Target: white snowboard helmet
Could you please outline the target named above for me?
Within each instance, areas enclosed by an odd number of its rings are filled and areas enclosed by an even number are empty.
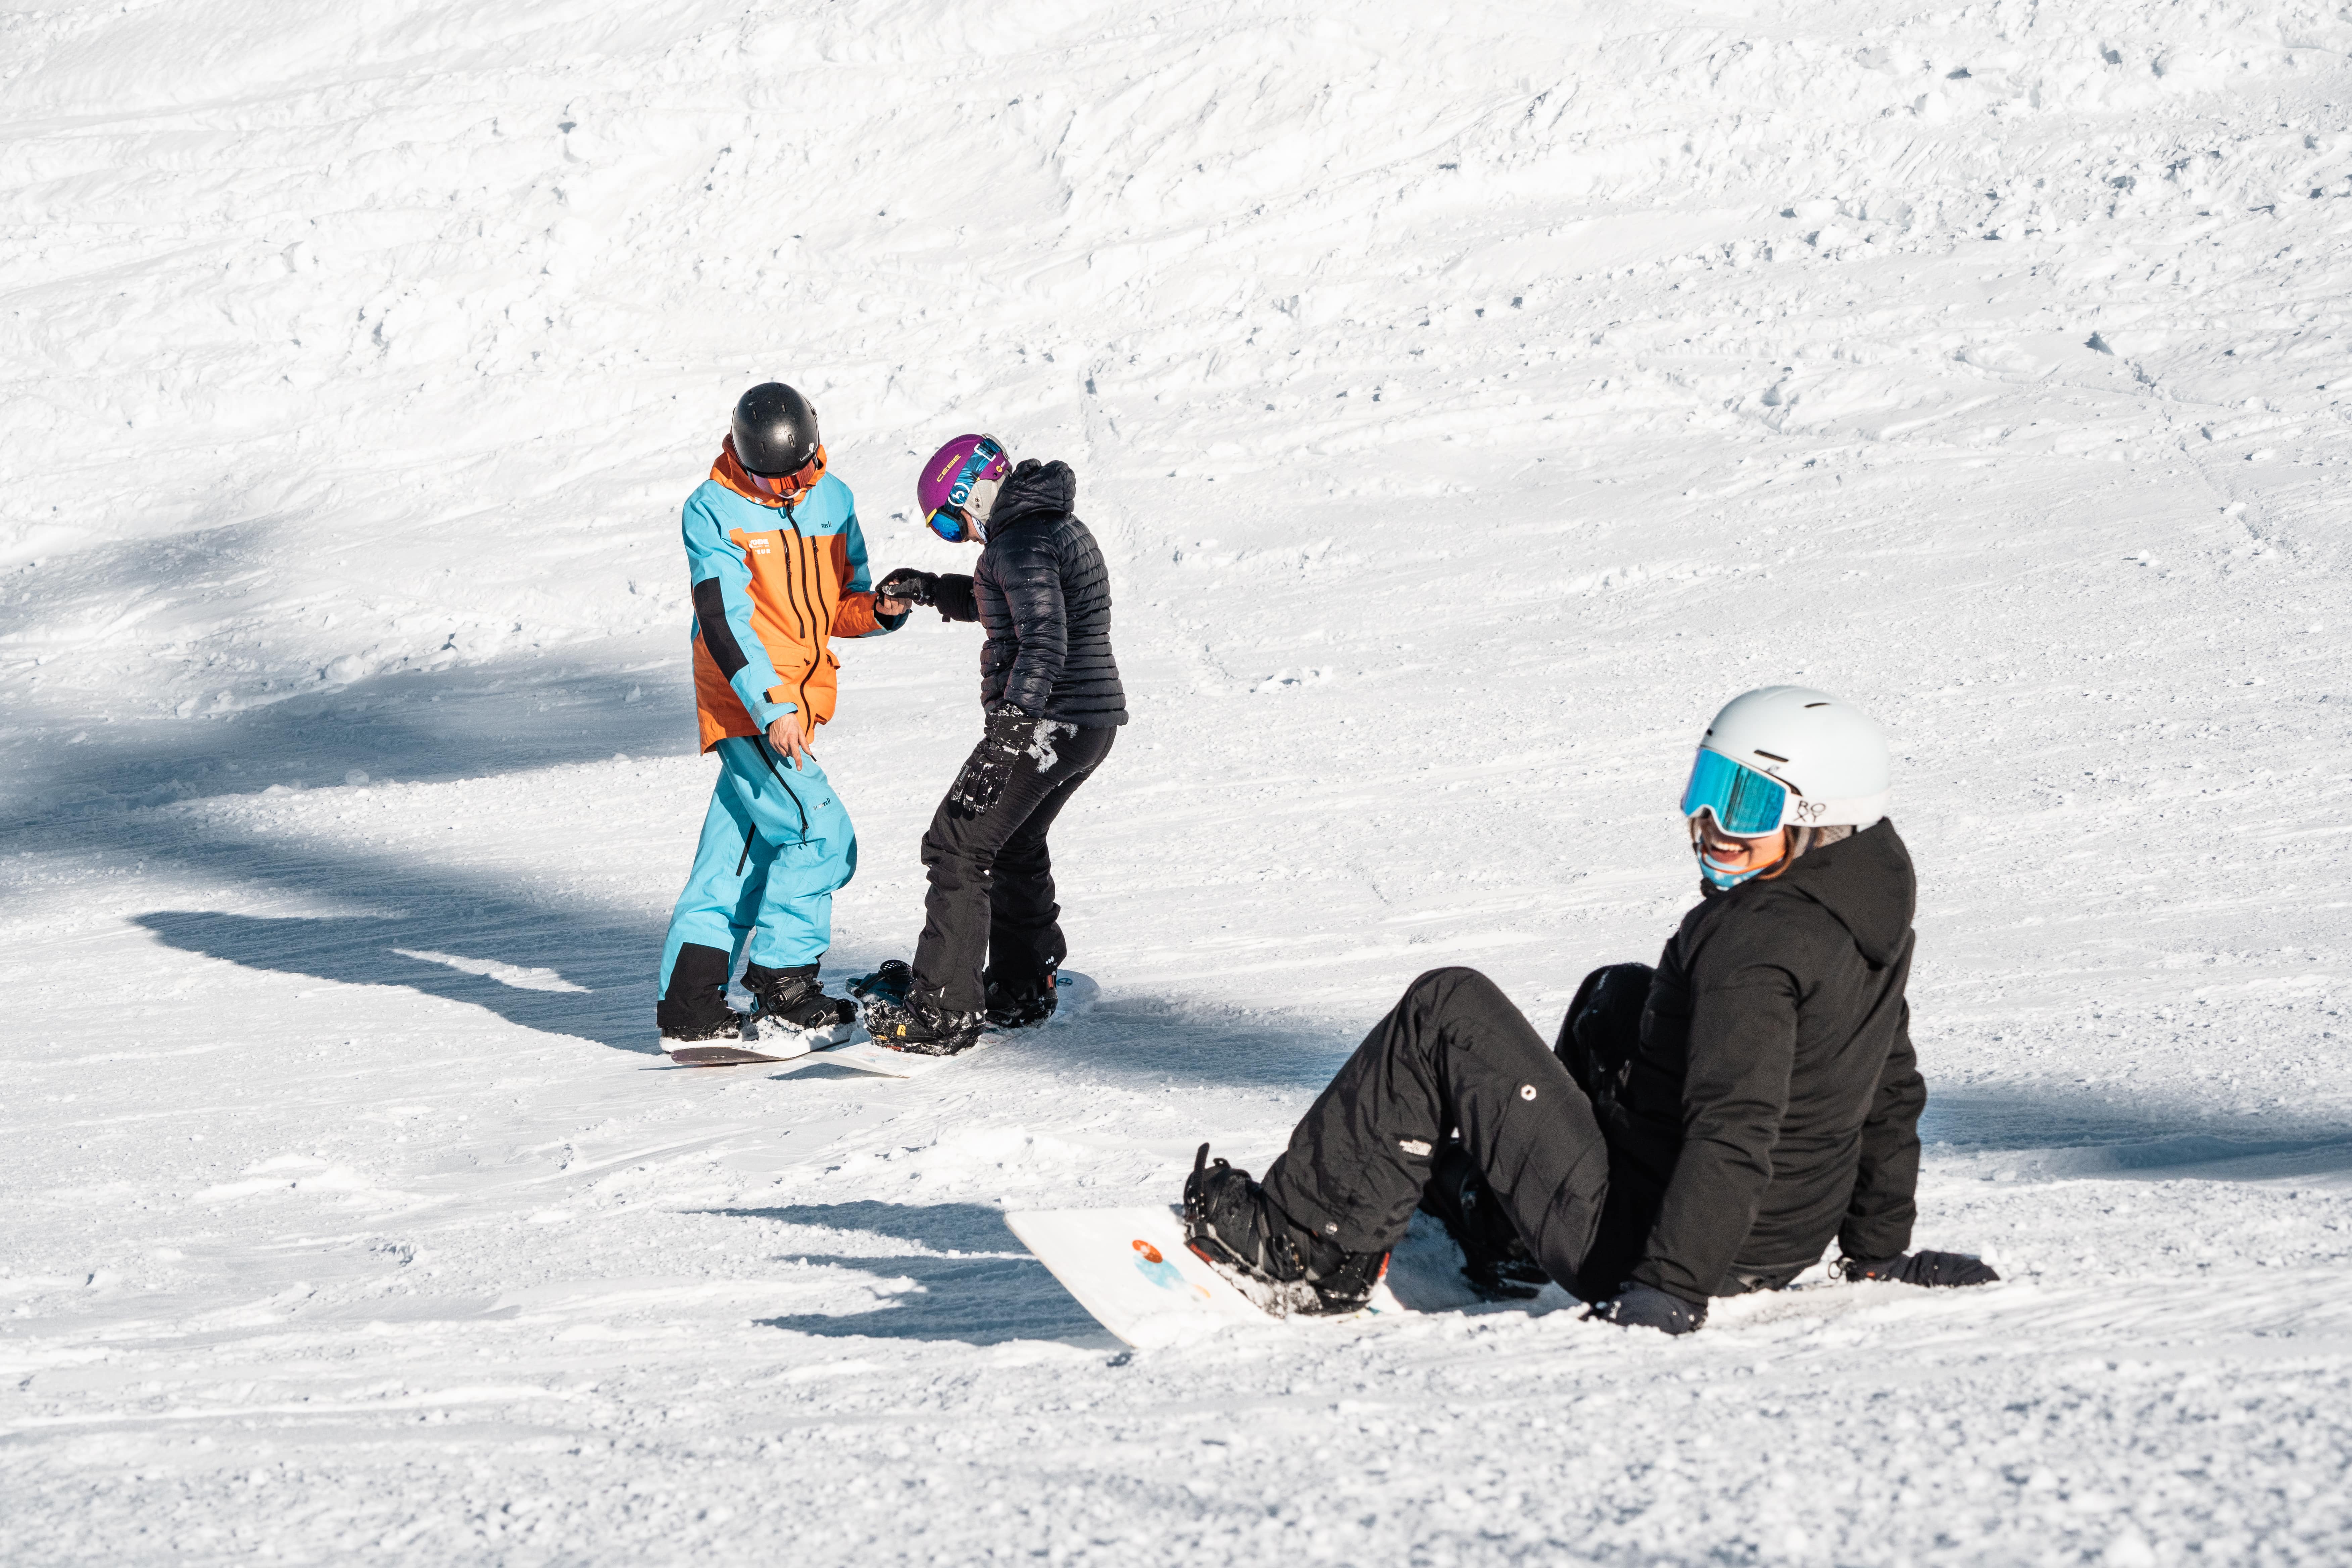
[[[1884,734],[1869,716],[1826,693],[1801,687],[1776,686],[1746,692],[1720,709],[1703,737],[1683,796],[1683,816],[1710,813],[1721,832],[1738,837],[1761,837],[1786,826],[1873,826],[1885,815],[1890,795],[1890,758]]]

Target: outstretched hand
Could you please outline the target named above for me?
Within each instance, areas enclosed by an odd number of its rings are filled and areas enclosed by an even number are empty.
[[[877,615],[892,616],[907,613],[911,607],[931,605],[937,583],[936,575],[909,568],[898,568],[889,573],[876,586]]]

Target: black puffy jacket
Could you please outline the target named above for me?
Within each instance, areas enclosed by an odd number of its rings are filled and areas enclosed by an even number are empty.
[[[1091,729],[1125,724],[1129,716],[1109,637],[1111,602],[1108,571],[1091,531],[1073,514],[1076,476],[1063,461],[1024,460],[1004,481],[990,516],[987,541],[972,575],[942,574],[934,601],[948,619],[980,621],[986,635],[982,658],[983,705],[1009,702],[1031,713]]]
[[[1920,1152],[1916,1126],[1927,1096],[1907,1033],[1906,980],[1914,945],[1915,874],[1905,846],[1889,820],[1869,829],[1804,854],[1782,875],[1709,895],[1686,915],[1663,952],[1641,1021],[1640,1046],[1601,1121],[1611,1152],[1611,1191],[1583,1284],[1604,1294],[1626,1278],[1692,1300],[1784,1283],[1820,1258],[1834,1236],[1848,1257],[1880,1259],[1908,1248]]]

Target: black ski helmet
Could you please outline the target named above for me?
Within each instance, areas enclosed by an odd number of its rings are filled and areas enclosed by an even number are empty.
[[[816,458],[821,444],[815,409],[797,390],[784,384],[771,381],[751,388],[739,401],[732,415],[731,432],[736,458],[749,472],[766,477],[781,477],[796,473]]]

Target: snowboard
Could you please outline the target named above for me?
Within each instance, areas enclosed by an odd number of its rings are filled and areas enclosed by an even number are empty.
[[[1266,1324],[1283,1317],[1278,1301],[1262,1300],[1234,1278],[1196,1256],[1186,1247],[1179,1212],[1163,1206],[1013,1212],[1004,1217],[1015,1236],[1090,1314],[1120,1341],[1138,1349],[1154,1349],[1183,1343],[1238,1324]],[[1364,1310],[1318,1321],[1351,1321],[1400,1310],[1383,1283]]]
[[[933,1056],[898,1050],[878,1044],[860,1027],[851,1043],[825,1052],[815,1059],[841,1064],[879,1076],[911,1079],[927,1076],[964,1061],[1002,1042],[1029,1031],[987,1031],[963,1051],[949,1056]],[[1038,1028],[1051,1028],[1089,1009],[1099,996],[1099,986],[1087,975],[1066,970],[1056,973],[1056,1009]]]
[[[989,1031],[965,1050],[951,1056],[930,1056],[892,1049],[876,1043],[860,1026],[849,1026],[845,1039],[835,1040],[829,1031],[781,1029],[772,1033],[761,1026],[755,1046],[683,1046],[667,1052],[674,1064],[688,1067],[723,1067],[747,1065],[781,1065],[794,1068],[818,1063],[841,1066],[877,1076],[904,1079],[919,1078],[964,1060],[1018,1032]],[[1063,970],[1056,977],[1057,1010],[1041,1027],[1049,1027],[1088,1009],[1099,995],[1097,984],[1083,974]]]
[[[759,1035],[756,1047],[677,1047],[669,1058],[681,1068],[762,1068],[766,1065],[782,1065],[785,1068],[807,1068],[808,1063],[833,1063],[898,1080],[913,1075],[895,1064],[867,1058],[857,1047],[874,1047],[861,1031],[850,1039],[831,1039],[826,1030],[781,1030],[778,1035]],[[877,1055],[898,1058],[899,1051],[880,1051]]]

